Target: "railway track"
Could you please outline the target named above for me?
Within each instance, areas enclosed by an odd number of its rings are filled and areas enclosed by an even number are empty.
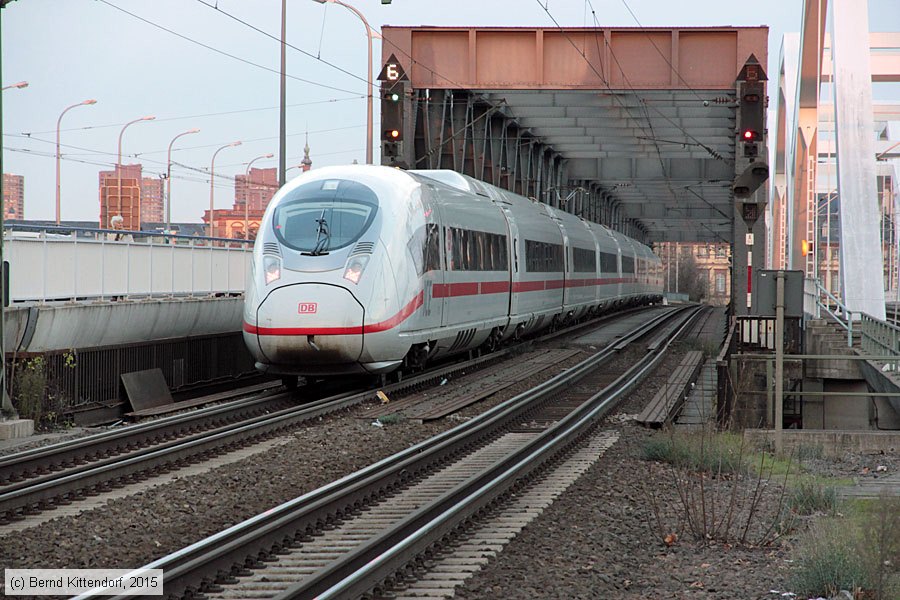
[[[376,397],[376,389],[349,391],[297,406],[297,396],[307,389],[291,392],[267,392],[253,398],[236,401],[8,456],[0,459],[0,526],[113,489],[160,475],[279,435],[303,422],[345,409]],[[509,348],[488,355],[435,369],[380,388],[388,394],[397,394],[423,387],[449,376],[501,359],[509,353]],[[606,318],[584,323],[543,336],[537,340],[545,340],[599,326],[632,313],[625,311]]]
[[[483,512],[498,509],[512,491],[524,489],[528,481],[575,447],[587,432],[660,361],[673,338],[687,328],[697,311],[691,308],[664,312],[576,366],[539,385],[450,430],[161,559],[144,568],[164,569],[168,597],[277,597],[281,598],[354,597],[374,590],[377,595],[404,586],[424,572],[444,547],[462,538]],[[644,356],[622,374],[599,368],[631,343],[650,336]]]

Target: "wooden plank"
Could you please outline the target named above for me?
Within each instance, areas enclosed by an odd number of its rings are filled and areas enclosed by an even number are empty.
[[[184,409],[192,408],[206,404],[232,398],[235,394],[235,390],[230,390],[196,398],[173,403],[157,407],[153,407],[125,413],[125,417],[135,418],[139,418],[156,416]],[[239,392],[249,394],[266,391],[282,386],[281,382],[271,382],[271,381],[241,388]]]
[[[441,418],[488,397],[519,382],[527,377],[540,372],[580,353],[581,349],[564,349],[562,350],[541,350],[512,366],[508,364],[495,365],[485,372],[481,372],[474,381],[465,381],[443,388],[431,389],[394,402],[390,402],[365,413],[360,417],[365,419],[377,418],[398,412],[407,418],[425,421]]]
[[[680,408],[689,390],[691,384],[695,382],[701,370],[703,362],[703,353],[699,351],[690,351],[685,356],[680,364],[672,373],[665,384],[635,420],[645,426],[660,427],[671,420]]]

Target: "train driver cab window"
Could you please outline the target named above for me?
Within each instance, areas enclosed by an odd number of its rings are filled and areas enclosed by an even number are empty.
[[[308,183],[291,192],[289,196],[280,201],[273,214],[273,225],[277,239],[286,246],[308,255],[323,255],[345,247],[357,241],[372,223],[377,212],[377,197],[371,189],[356,182],[344,180],[325,180]]]

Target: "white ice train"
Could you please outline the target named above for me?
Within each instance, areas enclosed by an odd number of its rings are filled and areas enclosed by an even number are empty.
[[[474,349],[609,309],[658,301],[662,292],[661,263],[648,247],[605,227],[452,171],[408,171],[376,166],[348,166],[315,169],[284,185],[269,204],[258,232],[244,304],[244,339],[261,371],[289,377],[389,372],[403,365],[419,366],[433,358]]]

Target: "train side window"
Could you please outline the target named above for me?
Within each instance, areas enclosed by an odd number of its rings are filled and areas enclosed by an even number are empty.
[[[504,235],[452,227],[446,227],[445,231],[448,262],[448,270],[491,271],[499,271],[508,269],[506,245],[506,236]]]
[[[559,272],[563,270],[565,265],[563,245],[530,240],[526,240],[526,271],[533,272]]]
[[[460,270],[464,269],[465,252],[464,243],[460,230],[453,228],[451,230],[453,234],[453,244],[454,270]]]
[[[424,226],[415,231],[408,242],[407,247],[410,257],[415,269],[416,273],[421,276],[425,271],[425,256],[426,252],[425,247],[426,232]]]
[[[622,255],[622,274],[635,274],[635,261],[634,257],[626,256]]]
[[[438,225],[433,223],[428,223],[425,227],[425,241],[423,247],[423,260],[424,272],[435,270],[440,270],[440,229]]]
[[[596,272],[596,252],[593,250],[589,250],[576,247],[572,247],[573,257],[573,266],[575,272]]]
[[[446,266],[447,270],[455,270],[457,267],[457,259],[454,238],[454,233],[452,228],[446,227],[444,229]]]
[[[616,255],[608,252],[601,252],[600,257],[600,269],[602,273],[616,274],[618,271],[616,263]]]

